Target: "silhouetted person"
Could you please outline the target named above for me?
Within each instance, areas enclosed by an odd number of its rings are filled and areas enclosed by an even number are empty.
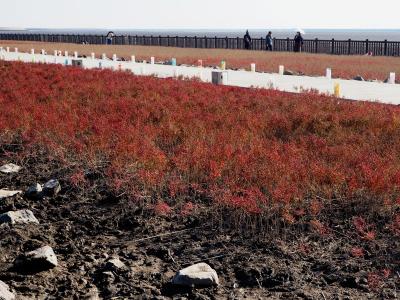
[[[245,36],[244,37],[244,43],[245,49],[249,50],[251,47],[251,41],[252,41],[248,31],[247,29]]]
[[[273,51],[273,42],[272,33],[273,32],[269,31],[266,37],[266,50],[269,51]]]
[[[110,33],[109,31],[106,37],[106,43],[107,45],[111,45],[114,37],[115,36],[114,32],[110,31]]]
[[[301,52],[303,44],[304,44],[304,40],[300,32],[297,32],[297,33],[294,39],[294,52]]]

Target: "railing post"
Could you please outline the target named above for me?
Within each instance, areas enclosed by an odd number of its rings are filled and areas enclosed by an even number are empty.
[[[388,43],[387,39],[385,39],[384,44],[384,55],[387,56],[388,54]]]
[[[208,43],[207,36],[203,37],[205,38],[205,48],[208,48]]]
[[[184,42],[183,47],[186,48],[187,46],[187,36],[184,37]]]
[[[291,39],[287,38],[287,52],[290,52],[290,40]]]
[[[315,41],[315,53],[318,53],[318,38],[316,38]]]
[[[369,41],[370,40],[366,39],[366,52],[368,55],[369,51]]]
[[[228,49],[229,48],[228,43],[228,39],[227,35],[225,39],[226,47],[224,48]]]
[[[158,45],[161,46],[162,44],[162,39],[161,35],[159,35],[158,40]]]
[[[217,48],[217,38],[215,35],[214,40],[214,48]]]
[[[335,50],[334,52],[335,49],[334,46],[335,48],[335,40],[333,37],[331,44],[331,54],[334,54]]]
[[[197,36],[194,37],[195,41],[195,48],[198,48]]]
[[[349,39],[348,42],[348,55],[352,54],[351,53],[351,39]]]
[[[240,41],[238,36],[236,39],[236,48],[239,49],[240,49],[239,44],[240,46]]]
[[[167,39],[167,45],[169,48],[170,44],[170,37],[168,34]]]

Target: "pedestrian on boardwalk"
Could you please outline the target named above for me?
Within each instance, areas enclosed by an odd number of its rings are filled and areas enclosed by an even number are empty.
[[[106,37],[106,43],[107,45],[111,45],[113,41],[114,36],[115,36],[114,32],[110,31],[110,33],[109,31]]]
[[[251,47],[251,43],[252,41],[248,31],[247,29],[245,36],[244,37],[244,43],[245,49],[249,50]]]
[[[266,37],[266,50],[269,51],[273,51],[273,42],[272,33],[273,32],[269,31]]]
[[[304,40],[302,36],[300,31],[298,31],[294,39],[294,52],[300,52],[302,51],[302,47],[304,43]]]

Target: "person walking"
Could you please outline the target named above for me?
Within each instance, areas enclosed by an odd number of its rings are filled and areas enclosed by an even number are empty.
[[[244,37],[244,43],[245,49],[249,50],[251,47],[251,43],[252,41],[248,31],[247,29],[245,36]]]
[[[115,36],[114,32],[110,31],[110,33],[109,31],[106,37],[106,43],[107,45],[111,45],[113,41],[114,36]]]
[[[266,50],[269,51],[273,51],[273,42],[272,33],[273,32],[269,31],[266,37]]]
[[[294,52],[301,52],[303,44],[304,44],[304,40],[302,36],[300,30],[296,35],[294,39]]]

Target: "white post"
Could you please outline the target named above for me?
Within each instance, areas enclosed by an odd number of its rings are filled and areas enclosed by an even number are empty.
[[[77,59],[78,57],[78,52],[76,50],[74,53],[74,58]]]
[[[284,67],[285,66],[281,65],[279,67],[279,75],[283,75],[284,73]]]
[[[65,51],[65,57],[68,57],[68,51]]]
[[[15,53],[18,53],[18,48],[15,48]]]
[[[117,61],[117,55],[115,54],[113,54],[112,60],[115,61]]]
[[[95,59],[95,53],[91,53],[91,58],[94,59]]]
[[[151,57],[151,64],[154,65],[155,63],[155,58],[153,57]]]
[[[43,49],[41,49],[41,55],[45,55],[45,50]]]
[[[133,54],[131,57],[131,62],[135,62],[135,56]]]
[[[58,56],[58,51],[56,50],[54,50],[54,56]]]
[[[107,59],[107,57],[105,53],[102,54],[102,58],[103,60]]]
[[[388,83],[391,84],[395,84],[396,78],[396,74],[393,72],[391,72],[389,76],[389,78]]]
[[[6,47],[6,52],[10,52],[10,47]]]
[[[33,49],[31,49],[31,54],[34,55],[35,54],[35,50]]]
[[[147,64],[147,61],[145,60],[143,60],[143,64]]]
[[[331,68],[327,68],[326,71],[326,77],[327,79],[331,79],[332,77],[332,72]]]
[[[256,72],[256,65],[257,64],[253,63],[251,65],[251,72]]]

